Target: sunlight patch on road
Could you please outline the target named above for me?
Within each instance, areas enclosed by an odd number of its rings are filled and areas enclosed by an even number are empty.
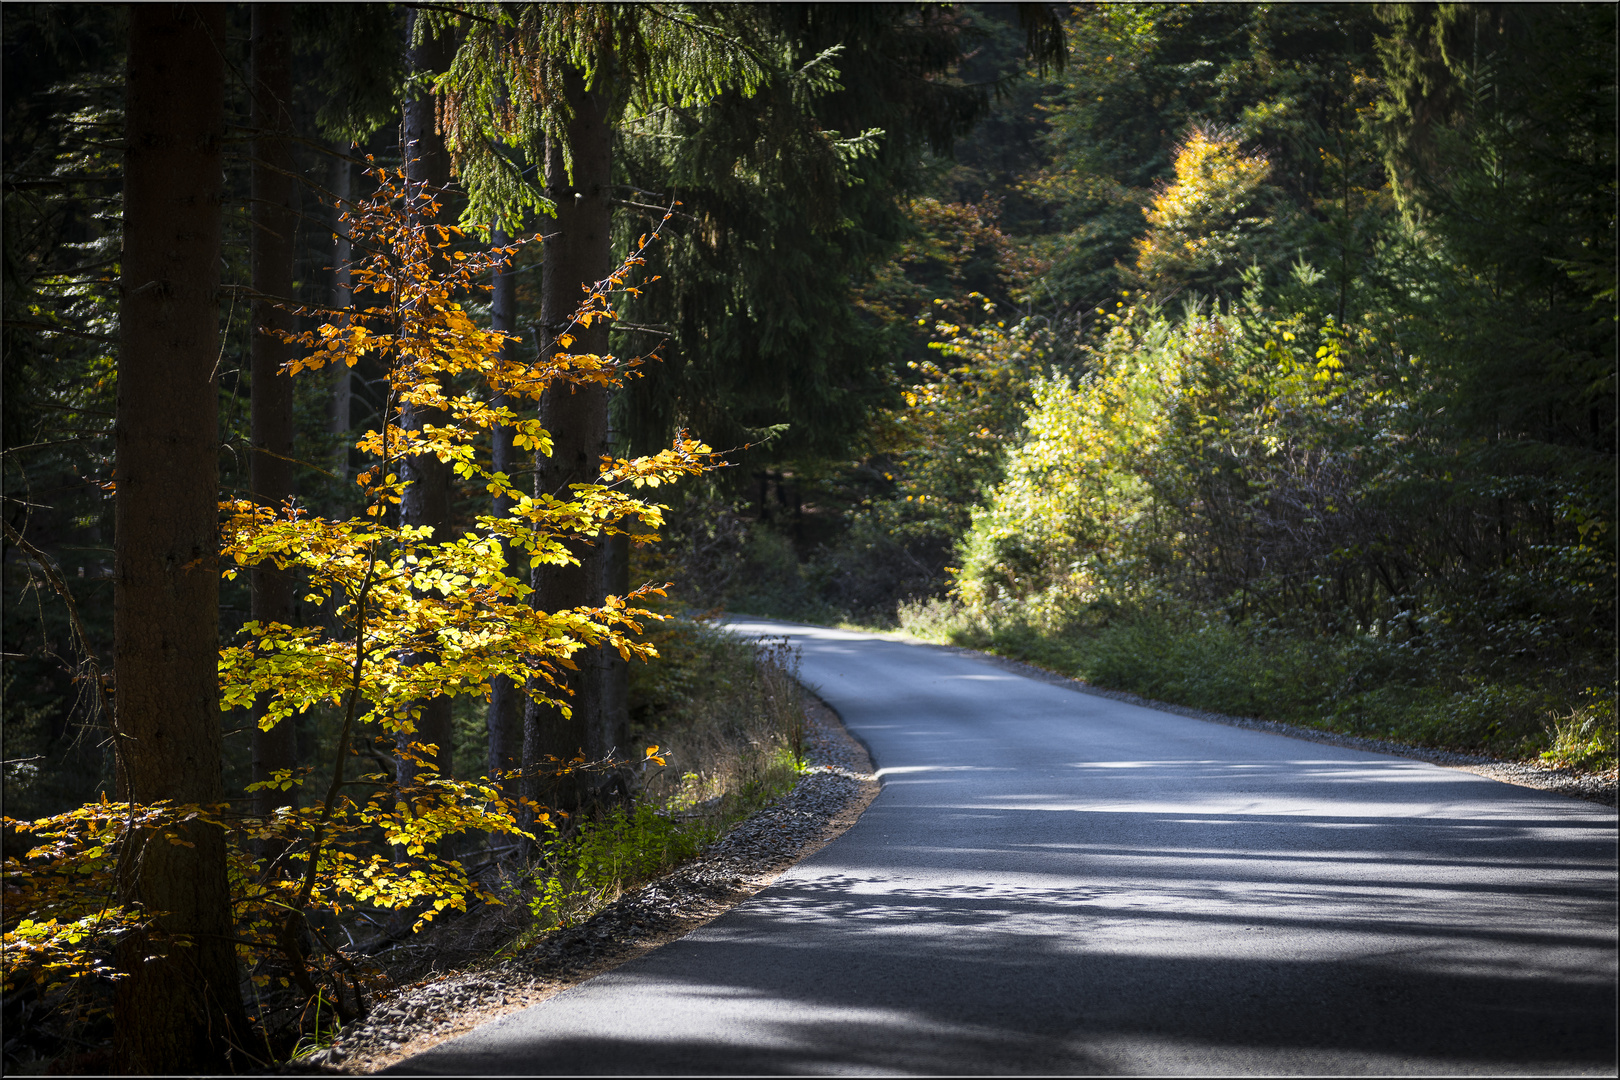
[[[927,766],[901,766],[879,769],[875,775],[880,778],[899,775],[932,772],[1017,772],[1016,768],[1010,767],[972,766],[964,765],[931,765]]]

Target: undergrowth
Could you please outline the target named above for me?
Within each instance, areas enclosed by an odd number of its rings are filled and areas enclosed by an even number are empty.
[[[612,809],[566,833],[553,829],[536,866],[507,883],[508,904],[518,900],[533,919],[501,953],[520,952],[545,932],[582,923],[626,892],[691,858],[741,820],[793,788],[804,762],[804,712],[797,680],[798,655],[782,640],[746,640],[702,620],[672,619],[652,632],[659,659],[631,668],[632,729],[638,745],[658,746],[657,758],[642,767],[631,806]]]

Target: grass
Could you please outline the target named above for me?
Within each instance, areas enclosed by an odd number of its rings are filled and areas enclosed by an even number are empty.
[[[624,893],[691,858],[735,824],[793,788],[804,763],[804,713],[797,680],[797,654],[782,641],[747,641],[702,621],[679,619],[664,624],[652,634],[661,658],[632,668],[631,705],[636,746],[656,746],[664,764],[648,763],[637,780],[634,804],[583,823],[568,835],[554,834],[536,865],[507,881],[508,904],[533,916],[501,954],[524,950],[545,932],[582,923]]]
[[[1556,718],[1551,727],[1551,746],[1539,756],[1542,760],[1555,765],[1593,771],[1603,771],[1615,768],[1620,752],[1618,748],[1613,696],[1598,700],[1594,694],[1594,700],[1573,709],[1566,715]]]

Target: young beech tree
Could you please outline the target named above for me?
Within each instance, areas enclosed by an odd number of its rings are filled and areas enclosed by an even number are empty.
[[[751,94],[765,79],[765,66],[743,32],[754,16],[746,6],[662,4],[619,5],[575,3],[507,5],[477,3],[437,7],[420,21],[442,33],[466,27],[454,64],[437,85],[446,137],[469,197],[466,222],[516,228],[527,210],[552,213],[542,270],[540,332],[548,343],[562,335],[579,301],[581,283],[603,282],[613,267],[613,132],[623,118],[665,107],[683,108],[711,99],[729,86]],[[624,685],[627,673],[608,650],[593,648],[582,654],[568,681],[576,708],[561,713],[532,698],[524,719],[524,755],[604,755],[629,737]],[[609,394],[605,384],[556,385],[540,402],[540,416],[555,442],[555,453],[536,459],[535,497],[549,498],[590,480],[609,444]],[[616,574],[611,543],[580,538],[567,561],[538,565],[532,581],[541,603],[571,607],[600,604]],[[607,351],[609,323],[597,320],[568,332],[592,352]],[[525,180],[519,158],[538,168],[546,184],[543,194]],[[578,789],[554,793],[563,802],[578,802],[586,793]]]
[[[305,913],[413,909],[419,926],[447,907],[464,908],[469,893],[494,903],[440,842],[461,832],[519,833],[517,806],[489,780],[455,781],[433,768],[435,749],[419,732],[421,702],[440,696],[488,695],[492,678],[503,676],[566,716],[573,706],[561,684],[581,648],[607,647],[626,659],[655,655],[635,638],[649,613],[635,606],[653,587],[569,610],[543,611],[530,602],[529,568],[568,561],[576,537],[609,537],[660,525],[662,508],[626,494],[715,466],[710,449],[683,436],[671,448],[637,460],[603,459],[590,480],[556,494],[526,495],[480,457],[479,442],[491,429],[509,428],[517,448],[545,453],[552,439],[538,421],[472,393],[451,393],[455,379],[498,388],[506,402],[533,402],[554,385],[614,386],[629,365],[602,354],[572,351],[577,329],[612,317],[609,292],[624,289],[639,252],[596,284],[536,363],[516,360],[504,334],[481,329],[451,298],[513,254],[510,246],[470,257],[455,251],[437,271],[454,231],[430,222],[439,208],[423,187],[376,168],[376,191],[345,216],[355,255],[355,293],[371,305],[327,312],[320,330],[285,336],[302,349],[286,366],[288,376],[373,357],[387,373],[384,422],[357,443],[372,463],[359,474],[365,513],[349,521],[313,517],[290,503],[275,509],[246,498],[225,501],[220,553],[227,577],[264,562],[295,569],[308,584],[306,602],[332,606],[334,617],[307,628],[254,620],[220,653],[206,689],[227,710],[269,698],[261,726],[271,728],[316,705],[336,706],[343,718],[330,770],[301,801],[264,816],[232,817],[219,801],[217,743],[213,787],[170,802],[151,798],[170,792],[131,769],[135,802],[93,804],[52,819],[4,824],[45,841],[23,858],[6,860],[5,984],[30,976],[44,982],[108,973],[104,944],[140,921],[147,894],[132,891],[110,904],[104,887],[131,851],[142,853],[144,871],[202,858],[204,836],[217,842],[219,888],[204,928],[169,926],[167,941],[190,944],[183,955],[200,958],[205,944],[233,941],[258,982],[277,975],[348,1016],[360,1009],[361,983],[341,984],[345,961]],[[444,540],[424,526],[391,523],[407,490],[401,462],[425,454],[506,497],[507,514],[482,516],[474,533]],[[414,771],[350,776],[351,758],[368,738],[387,750],[403,743]],[[156,969],[142,954],[124,953],[129,984],[150,985]],[[577,772],[586,762],[526,761],[527,776]],[[155,1072],[181,1059],[161,1047],[137,1059]],[[284,768],[262,782],[289,791],[309,780]],[[437,411],[446,421],[408,427],[406,410]],[[306,929],[324,947],[328,961],[305,953]],[[209,518],[205,564],[212,569],[216,519]],[[120,701],[120,731],[137,715]],[[165,912],[185,909],[164,893]],[[144,1015],[124,994],[120,1008]]]
[[[376,169],[377,193],[353,215],[355,295],[377,299],[310,333],[288,336],[309,351],[287,367],[291,374],[375,355],[387,372],[385,424],[357,444],[375,462],[357,477],[366,497],[366,515],[350,522],[310,518],[291,506],[275,513],[242,500],[229,505],[224,553],[242,566],[269,560],[300,567],[310,582],[309,602],[332,604],[347,633],[334,639],[319,630],[249,622],[244,641],[221,653],[222,698],[227,703],[269,691],[277,701],[266,725],[325,701],[344,710],[338,758],[318,815],[287,819],[294,850],[319,851],[327,828],[345,802],[345,764],[355,740],[372,735],[399,744],[415,769],[401,772],[392,809],[365,810],[365,823],[381,826],[389,842],[450,876],[436,886],[409,865],[384,869],[376,853],[365,864],[365,901],[397,908],[433,892],[441,909],[471,887],[454,864],[427,855],[442,836],[468,826],[467,801],[482,805],[474,827],[513,830],[509,807],[485,784],[456,784],[433,765],[440,747],[417,737],[423,700],[464,694],[488,696],[492,678],[502,675],[566,717],[572,709],[562,682],[579,649],[607,646],[624,658],[652,655],[652,648],[632,640],[649,613],[630,605],[656,588],[550,613],[533,606],[530,586],[511,573],[510,555],[522,551],[530,567],[570,563],[578,537],[604,538],[661,522],[660,508],[628,496],[621,488],[651,486],[714,466],[710,449],[683,436],[672,449],[638,460],[602,460],[594,476],[557,494],[526,495],[478,458],[478,439],[489,430],[508,427],[516,447],[547,453],[552,439],[537,421],[471,392],[457,396],[447,389],[457,375],[474,375],[509,401],[533,401],[559,384],[609,387],[628,366],[602,354],[570,352],[578,329],[612,316],[608,293],[624,286],[635,256],[599,280],[536,364],[515,359],[504,334],[480,329],[451,298],[515,252],[512,246],[469,257],[457,251],[444,274],[433,268],[455,230],[429,223],[439,208],[425,189]],[[386,521],[409,493],[400,463],[429,455],[506,499],[507,516],[481,515],[476,533],[437,539],[431,527]],[[321,866],[307,858],[294,910],[315,899]],[[406,424],[411,415],[443,415],[445,423]],[[531,759],[524,764],[531,775],[547,767]]]

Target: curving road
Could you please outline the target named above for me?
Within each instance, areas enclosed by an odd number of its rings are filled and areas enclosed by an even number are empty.
[[[803,676],[871,749],[885,788],[853,829],[750,900],[692,935],[540,1004],[406,1061],[391,1071],[420,1074],[679,1073],[1616,1073],[1616,816],[1613,810],[1422,763],[1201,722],[1037,681],[943,650],[864,634],[737,619],[743,633],[790,633],[803,652]]]

